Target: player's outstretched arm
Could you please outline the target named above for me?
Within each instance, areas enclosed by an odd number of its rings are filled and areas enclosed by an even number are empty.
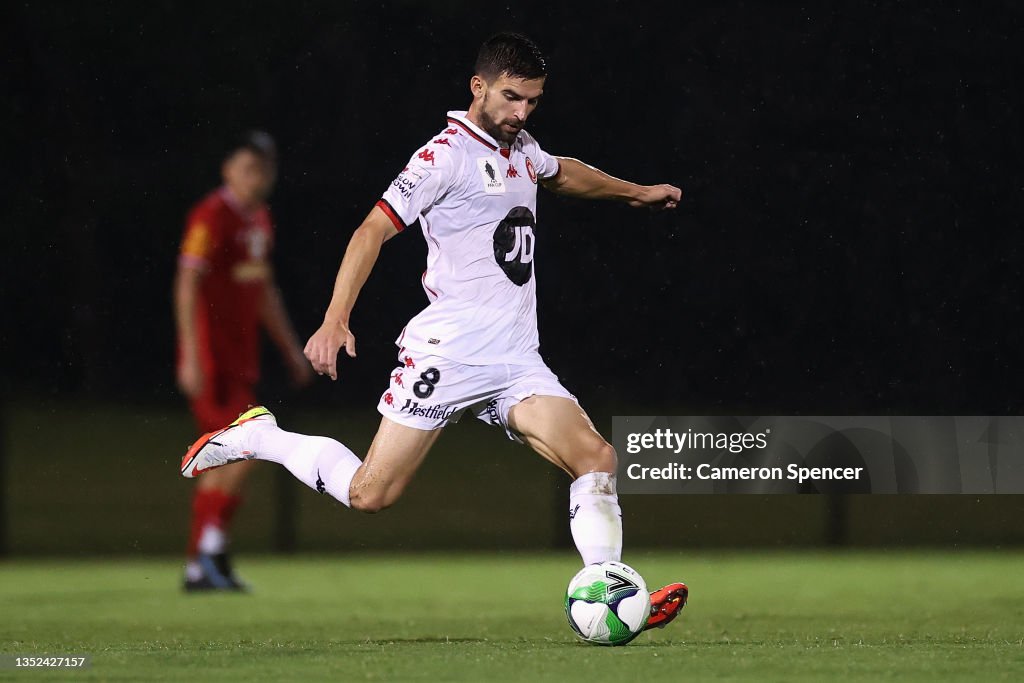
[[[297,386],[305,386],[312,378],[310,367],[303,355],[303,351],[296,333],[286,310],[280,290],[271,272],[266,282],[261,312],[261,320],[269,336],[281,354],[287,366],[293,382]]]
[[[195,319],[200,282],[204,272],[198,268],[179,263],[173,287],[173,300],[180,357],[176,370],[178,386],[186,397],[192,398],[201,393],[204,381],[203,373],[199,357],[199,339]]]
[[[541,181],[544,187],[558,194],[588,199],[605,199],[623,201],[634,207],[645,207],[657,209],[674,209],[680,200],[682,192],[679,188],[666,184],[647,186],[640,185],[613,177],[576,159],[558,156],[560,170],[553,178]]]
[[[378,257],[383,243],[398,233],[393,221],[376,205],[352,235],[337,276],[331,300],[321,326],[312,336],[305,346],[304,354],[318,374],[327,375],[333,380],[337,380],[337,354],[343,346],[350,357],[355,357],[355,338],[349,328],[349,318],[359,293],[366,281]]]

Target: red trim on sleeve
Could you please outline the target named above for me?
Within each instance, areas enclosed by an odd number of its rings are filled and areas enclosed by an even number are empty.
[[[209,268],[210,264],[209,259],[188,254],[180,254],[178,258],[178,263],[183,266],[200,270],[205,270]]]
[[[403,231],[406,227],[404,223],[393,208],[386,200],[382,198],[375,205],[381,209],[389,218],[399,232]]]

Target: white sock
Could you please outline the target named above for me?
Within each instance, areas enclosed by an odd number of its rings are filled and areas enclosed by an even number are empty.
[[[285,431],[273,424],[265,423],[254,429],[249,445],[256,455],[256,459],[274,462],[283,465],[297,478],[311,488],[321,493],[327,493],[350,508],[350,485],[356,471],[362,463],[352,451],[338,441],[325,437],[304,435]]]
[[[203,527],[198,543],[198,551],[203,554],[216,555],[224,552],[226,547],[227,538],[223,530],[218,526],[212,524],[208,524]]]
[[[569,502],[571,534],[585,565],[610,560],[620,561],[622,546],[622,531],[621,512],[616,493],[616,478],[613,473],[593,472],[580,477],[571,484]]]
[[[185,578],[189,581],[199,581],[203,576],[203,572],[201,567],[196,560],[190,560],[186,562],[185,569]]]

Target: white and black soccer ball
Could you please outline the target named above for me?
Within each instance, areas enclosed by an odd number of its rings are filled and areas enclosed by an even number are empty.
[[[585,642],[601,645],[624,645],[633,640],[644,628],[650,613],[650,598],[644,579],[632,568],[620,562],[608,561],[586,566],[571,579],[566,592],[565,609],[569,624],[578,636]]]

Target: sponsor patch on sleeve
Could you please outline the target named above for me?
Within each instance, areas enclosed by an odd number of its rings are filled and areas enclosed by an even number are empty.
[[[407,166],[403,170],[394,180],[392,184],[404,199],[410,199],[414,190],[430,175],[430,170],[422,167],[414,166]]]
[[[181,249],[181,256],[193,259],[204,260],[208,258],[211,252],[212,240],[209,228],[205,223],[198,222],[190,225],[186,233]]]

